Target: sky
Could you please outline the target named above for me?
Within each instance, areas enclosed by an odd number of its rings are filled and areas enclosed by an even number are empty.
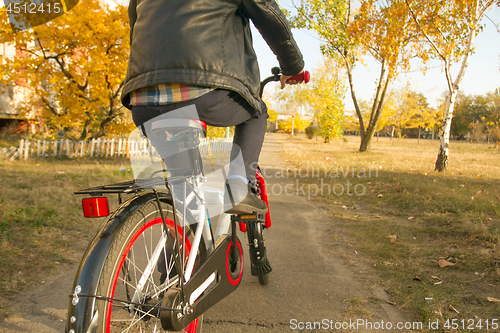
[[[492,22],[486,19],[482,22],[487,25],[476,39],[475,44],[476,48],[460,86],[460,92],[469,95],[478,95],[493,91],[500,86],[500,34]],[[392,87],[397,88],[402,87],[409,81],[413,89],[424,94],[432,107],[438,106],[439,100],[447,87],[445,75],[440,62],[435,61],[424,77],[418,67],[412,68],[412,72],[400,74]],[[381,69],[375,62],[367,61],[365,66],[359,64],[354,71],[354,87],[357,97],[367,101],[372,99],[376,88],[375,83]],[[292,31],[306,62],[306,69],[310,71],[314,70],[323,57],[320,51],[320,41],[313,31],[292,29]],[[276,58],[255,28],[253,31],[254,45],[257,55],[262,78],[269,77],[271,68],[278,65]],[[496,7],[486,13],[495,24],[500,24],[500,8]],[[346,110],[353,110],[354,107],[348,90],[344,102]],[[290,1],[282,1],[279,5],[291,11]],[[454,66],[452,70],[454,79],[460,66]],[[272,86],[265,89],[274,89]]]

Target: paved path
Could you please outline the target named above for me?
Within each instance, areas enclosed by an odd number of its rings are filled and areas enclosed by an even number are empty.
[[[301,322],[320,322],[324,320],[339,322],[354,320],[363,314],[370,317],[370,322],[395,322],[404,321],[403,315],[394,307],[384,302],[388,297],[369,277],[373,273],[363,265],[350,263],[343,256],[343,247],[334,242],[334,219],[326,217],[326,211],[303,196],[269,195],[273,226],[266,233],[266,243],[273,271],[270,276],[270,283],[266,286],[259,285],[256,277],[251,276],[247,251],[245,251],[245,271],[241,285],[235,292],[204,314],[203,333],[297,332],[303,330],[294,329]],[[45,279],[45,284],[17,296],[17,303],[12,308],[15,314],[0,324],[0,333],[31,332],[44,333],[63,332],[68,298],[76,268]],[[276,193],[287,184],[296,184],[296,178],[276,178],[276,173],[286,169],[282,164],[279,154],[279,146],[272,134],[267,134],[260,163],[267,176],[266,180],[268,188]],[[361,307],[349,312],[354,300],[356,304],[362,303]],[[246,244],[246,235],[239,234],[242,243]],[[372,297],[382,300],[378,302],[368,302]],[[322,332],[339,331],[334,329],[321,329]],[[360,329],[356,332],[369,332],[372,330]]]
[[[260,159],[260,165],[265,174],[267,187],[276,194],[283,190],[281,195],[269,195],[269,204],[273,226],[267,230],[265,235],[268,254],[273,270],[270,274],[270,283],[266,286],[259,285],[256,277],[251,276],[247,250],[245,260],[244,275],[240,286],[235,292],[207,312],[204,317],[203,332],[211,333],[262,332],[298,332],[294,328],[301,322],[321,322],[325,319],[335,322],[340,322],[358,319],[350,312],[345,312],[351,305],[351,300],[367,301],[372,297],[389,300],[388,296],[367,278],[372,272],[362,267],[349,264],[333,241],[333,220],[326,217],[328,213],[305,197],[296,195],[297,191],[291,189],[296,186],[296,178],[282,178],[287,169],[279,156],[280,148],[272,133],[267,135]],[[362,311],[369,315],[372,322],[379,321],[404,322],[404,317],[393,307],[383,301],[364,305]],[[288,183],[288,193],[295,194],[286,196],[284,188]],[[318,331],[330,332],[335,330],[327,329]],[[368,332],[371,330],[359,330],[356,332]],[[245,236],[241,234],[240,239],[245,240]]]

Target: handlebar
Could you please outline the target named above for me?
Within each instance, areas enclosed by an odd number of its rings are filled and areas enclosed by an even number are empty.
[[[266,84],[273,81],[280,81],[281,71],[282,70],[278,67],[273,67],[271,71],[273,75],[269,77],[268,77],[261,82],[260,97],[262,97],[263,91]],[[308,83],[310,79],[310,75],[309,71],[304,71],[304,73],[292,76],[287,80],[303,81],[304,83]]]

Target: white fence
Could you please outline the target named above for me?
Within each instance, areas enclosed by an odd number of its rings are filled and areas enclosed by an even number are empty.
[[[123,139],[110,139],[102,138],[86,141],[54,140],[21,140],[19,148],[9,149],[4,148],[4,152],[9,156],[11,160],[17,159],[26,160],[30,158],[59,157],[65,156],[71,158],[87,156],[92,157],[114,157],[119,156],[128,157],[136,155],[152,155],[154,151],[148,139],[133,140]],[[210,138],[201,140],[200,149],[201,154],[204,155],[228,152],[232,149],[233,136],[226,138]]]

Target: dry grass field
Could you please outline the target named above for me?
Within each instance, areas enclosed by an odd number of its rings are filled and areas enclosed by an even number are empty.
[[[128,160],[64,160],[41,160],[11,161],[0,160],[0,181],[1,185],[0,198],[0,317],[8,314],[8,310],[4,306],[4,298],[20,290],[36,286],[43,282],[43,277],[70,263],[77,263],[102,219],[87,219],[83,217],[80,199],[73,192],[81,188],[133,179]]]
[[[352,136],[331,144],[323,144],[321,138],[308,140],[304,135],[295,136],[277,134],[285,159],[290,166],[288,174],[300,179],[306,196],[329,207],[333,224],[346,235],[358,254],[379,271],[382,286],[397,300],[396,306],[414,312],[415,318],[423,321],[439,319],[442,324],[448,319],[464,320],[466,329],[473,321],[476,326],[479,319],[483,319],[483,327],[474,327],[474,332],[486,329],[485,320],[500,319],[500,148],[491,145],[452,141],[449,168],[443,173],[434,172],[434,164],[438,150],[438,141],[407,139],[374,138],[370,152],[358,153],[359,137]],[[340,237],[332,236],[332,241],[337,241]]]

